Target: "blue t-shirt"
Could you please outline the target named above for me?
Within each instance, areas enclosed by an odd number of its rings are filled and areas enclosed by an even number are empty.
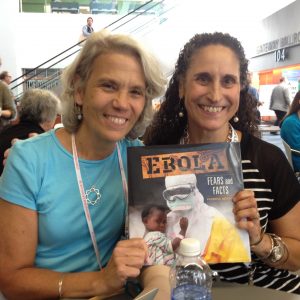
[[[280,132],[281,136],[286,143],[293,149],[300,151],[300,120],[297,113],[294,113],[287,117],[282,124]],[[292,159],[295,172],[300,172],[300,156],[294,155],[292,153]]]
[[[62,272],[70,272],[91,271],[99,269],[89,232],[78,187],[72,155],[63,147],[52,130],[33,138],[18,142],[13,146],[3,173],[0,179],[0,197],[12,203],[37,211],[38,215],[38,242],[35,261],[37,267],[50,269]],[[102,266],[107,263],[115,245],[122,233],[125,211],[125,201],[119,164],[118,159],[117,148],[113,153],[103,160],[93,161],[79,159],[81,173],[85,189],[89,189],[94,185],[100,192],[101,197],[95,205],[88,205],[100,253]],[[137,140],[131,141],[124,139],[119,144],[126,174],[127,174],[127,146],[140,146],[141,142]],[[92,193],[90,198],[95,200],[96,194]]]

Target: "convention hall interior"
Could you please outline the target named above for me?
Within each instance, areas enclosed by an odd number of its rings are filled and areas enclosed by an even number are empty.
[[[253,1],[246,6],[243,1],[231,0],[225,2],[216,0],[206,2],[193,0],[136,1],[130,0],[107,1],[71,0],[58,1],[44,0],[13,0],[0,2],[1,17],[0,22],[3,29],[0,34],[2,42],[1,46],[2,70],[9,70],[13,80],[10,86],[17,100],[28,87],[41,87],[53,90],[60,94],[60,84],[59,77],[63,68],[72,61],[80,49],[80,41],[81,29],[86,22],[87,17],[92,16],[94,31],[106,28],[114,32],[129,33],[143,41],[158,57],[168,78],[171,75],[175,60],[183,44],[197,32],[212,32],[216,31],[227,32],[238,38],[245,49],[246,55],[249,60],[249,69],[252,73],[252,84],[259,90],[260,100],[262,104],[259,108],[262,121],[269,125],[273,123],[275,115],[269,108],[271,91],[277,83],[280,76],[286,76],[290,86],[291,100],[298,89],[298,78],[300,78],[300,55],[299,20],[297,13],[300,8],[300,1],[284,0],[275,0],[270,3],[263,1]],[[267,130],[262,130],[262,136],[284,149],[279,137],[274,136]],[[161,98],[154,101],[154,106],[160,105]],[[274,41],[278,42],[275,46]]]
[[[9,71],[11,80],[8,86],[13,96],[15,106],[17,111],[25,92],[36,88],[50,90],[60,98],[62,94],[61,76],[65,68],[72,63],[83,48],[86,38],[82,38],[82,29],[87,23],[87,18],[92,17],[94,31],[105,29],[114,33],[124,33],[136,38],[157,57],[167,81],[172,77],[177,58],[185,43],[197,33],[210,33],[219,32],[228,33],[238,39],[244,47],[251,79],[248,84],[256,90],[258,120],[257,124],[258,132],[255,139],[264,144],[260,139],[279,147],[283,152],[279,151],[292,177],[291,181],[297,188],[300,181],[300,172],[296,172],[292,155],[300,156],[300,149],[296,150],[284,141],[280,133],[281,129],[276,110],[270,108],[273,91],[284,79],[291,102],[300,92],[300,0],[245,1],[239,0],[211,0],[207,1],[199,0],[0,0],[0,47],[1,71]],[[271,250],[268,256],[256,259],[268,259],[276,244],[272,233],[266,233],[259,229],[259,241],[249,246],[254,247],[262,241],[265,234],[270,236]],[[153,112],[158,111],[165,98],[157,98],[152,101]],[[251,220],[257,220],[260,226],[260,210],[269,210],[268,206],[257,208],[256,216]],[[250,185],[255,181],[259,182],[268,181],[254,176],[245,180]],[[61,117],[57,114],[54,128],[63,127]],[[181,135],[180,144],[189,144],[188,133],[184,132],[187,136]],[[58,295],[62,296],[63,276],[58,282]],[[226,143],[239,142],[238,136],[233,141],[228,132]],[[226,128],[232,135],[233,126],[229,124],[234,118],[234,114]],[[287,247],[280,239],[279,243],[287,252],[286,262],[289,258]],[[240,157],[238,162],[241,166],[250,162]],[[269,197],[262,195],[260,201],[272,202]],[[101,197],[99,190],[98,195],[93,188],[97,202]],[[122,164],[120,178],[125,182]],[[273,299],[300,299],[294,295],[289,298],[278,298]],[[300,276],[300,272],[292,270],[293,276]],[[207,105],[203,105],[207,111],[215,109]],[[125,214],[129,205],[125,201],[124,208]],[[236,92],[237,104],[240,100],[240,94]],[[245,172],[256,173],[250,167]],[[252,298],[263,299],[257,293]],[[187,188],[191,194],[191,185],[186,183]],[[17,116],[11,124],[18,124]],[[166,198],[172,198],[171,194],[165,193]],[[284,204],[280,203],[280,209],[284,210]],[[185,136],[188,142],[181,143]],[[273,193],[264,189],[263,193]],[[270,219],[266,219],[266,229]],[[153,298],[133,298],[148,300]],[[221,294],[216,299],[223,299]],[[245,289],[241,289],[241,293],[245,293]],[[2,110],[0,106],[0,119]],[[300,119],[300,109],[298,113]]]

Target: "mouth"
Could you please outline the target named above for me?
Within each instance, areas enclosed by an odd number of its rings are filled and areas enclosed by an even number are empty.
[[[114,124],[117,125],[123,125],[129,120],[126,118],[122,117],[118,117],[106,114],[104,115],[105,117],[106,118]]]
[[[222,111],[222,110],[226,108],[223,106],[213,106],[203,105],[199,105],[205,112],[214,113],[218,113]]]

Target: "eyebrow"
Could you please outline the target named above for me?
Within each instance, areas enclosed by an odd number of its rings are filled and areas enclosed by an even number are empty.
[[[119,85],[119,84],[118,80],[112,79],[114,78],[107,77],[103,77],[101,78],[100,78],[96,81],[99,85],[99,83],[108,82],[114,84]],[[144,91],[146,91],[147,88],[146,83],[143,85],[134,85],[129,87],[131,88],[140,89]]]
[[[195,78],[201,75],[201,76],[205,75],[206,76],[213,77],[209,72],[203,71],[205,72],[199,72],[193,75],[194,79]],[[223,77],[229,76],[231,77],[235,77],[233,78],[237,79],[240,77],[233,74],[227,73],[224,75],[221,76]]]

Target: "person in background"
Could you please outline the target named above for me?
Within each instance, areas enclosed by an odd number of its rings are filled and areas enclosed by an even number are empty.
[[[40,134],[53,128],[57,115],[60,110],[60,99],[53,93],[51,91],[39,89],[29,89],[24,94],[20,102],[18,117],[20,121],[16,124],[8,127],[0,133],[0,161],[3,161],[5,150],[11,147],[11,142],[14,138],[23,139],[27,139],[30,133],[35,133]],[[0,168],[0,176],[3,171],[3,166],[1,163]]]
[[[281,122],[288,110],[290,105],[290,98],[288,89],[285,84],[285,79],[286,78],[282,77],[280,79],[280,83],[272,90],[270,102],[270,106],[269,108],[274,111],[276,116],[276,120],[274,124],[275,126],[279,126]],[[273,134],[277,134],[277,132],[270,132]]]
[[[146,292],[151,286],[150,278],[155,278],[157,273],[152,274],[159,266],[148,267],[141,275],[141,269],[147,258],[147,247],[142,238],[120,240],[123,233],[127,208],[127,147],[142,145],[136,138],[142,135],[152,116],[152,100],[163,93],[165,80],[157,60],[135,40],[129,36],[101,31],[91,35],[72,64],[65,70],[63,75],[62,114],[63,128],[54,129],[30,139],[19,141],[12,147],[0,181],[0,289],[7,299],[31,299],[88,298],[97,295],[102,299],[121,292],[128,278],[135,278],[140,275]],[[157,299],[165,299],[164,290],[160,289]]]
[[[13,96],[7,84],[1,80],[0,81],[0,132],[7,126],[9,125],[10,121],[11,120],[15,118],[17,111],[14,103]]]
[[[222,280],[271,288],[293,293],[300,294],[300,277],[290,272],[300,269],[300,233],[298,229],[300,225],[300,186],[283,152],[277,147],[253,136],[257,130],[256,117],[253,109],[256,105],[247,92],[247,83],[248,63],[242,46],[237,39],[225,33],[217,32],[198,34],[188,41],[180,53],[166,91],[165,100],[143,138],[146,145],[169,144],[186,144],[232,142],[239,142],[241,147],[242,165],[245,189],[237,193],[233,199],[233,210],[237,227],[248,231],[251,248],[252,258],[250,265],[242,263],[216,264],[211,265],[212,270],[217,271]]]
[[[280,133],[282,138],[292,149],[300,151],[300,91],[298,91],[295,96],[290,107],[288,112],[282,121]],[[292,159],[295,172],[300,172],[300,156],[292,152]]]
[[[8,71],[4,71],[0,73],[0,80],[4,82],[8,85],[10,84],[12,80],[12,76],[10,75]]]
[[[94,30],[92,26],[93,22],[93,18],[92,17],[88,17],[87,20],[87,24],[82,27],[82,34],[84,38],[87,38],[90,34],[94,32]]]

